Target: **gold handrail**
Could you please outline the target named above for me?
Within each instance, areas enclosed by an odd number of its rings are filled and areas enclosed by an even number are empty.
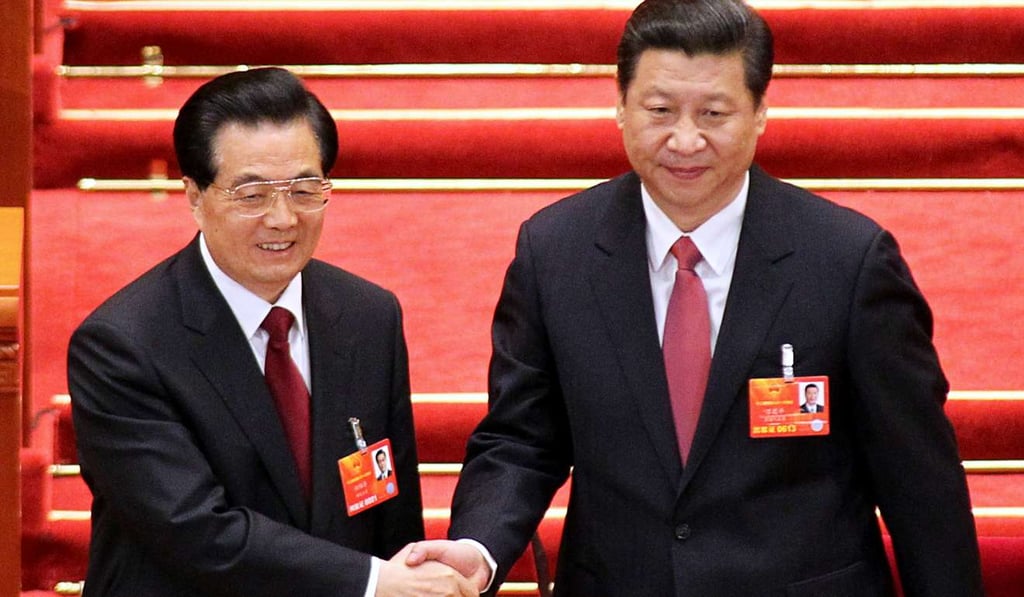
[[[68,10],[101,12],[112,11],[262,11],[266,10],[285,11],[392,11],[399,10],[408,11],[469,10],[482,11],[505,10],[527,10],[540,11],[573,10],[624,11],[632,10],[640,0],[300,0],[99,0],[64,0],[64,8]],[[760,11],[783,10],[839,10],[876,11],[908,9],[1016,8],[1024,6],[1023,0],[872,0],[868,2],[861,0],[749,0],[750,4]]]
[[[584,76],[613,77],[617,69],[613,65],[509,63],[412,63],[408,64],[369,64],[279,65],[302,77],[315,78],[440,77],[533,77],[548,76],[555,77]],[[128,66],[95,66],[61,65],[56,68],[56,75],[67,78],[142,78],[147,77],[182,78],[209,78],[230,72],[243,71],[259,67],[255,65],[143,65]]]
[[[538,591],[537,583],[527,582],[506,582],[501,585],[498,595],[536,595]],[[53,589],[54,593],[63,597],[69,597],[81,595],[84,589],[84,581],[61,581],[56,583]]]
[[[412,64],[363,64],[279,65],[305,78],[379,78],[402,77],[410,78],[475,77],[599,77],[614,78],[617,69],[615,65],[603,64],[474,63],[416,63]],[[774,67],[773,76],[777,78],[860,77],[1024,77],[1024,63],[965,63],[961,64],[779,64]],[[181,65],[143,64],[126,66],[94,65],[61,65],[56,68],[56,75],[66,78],[210,78],[230,72],[248,70],[259,65]]]
[[[411,122],[416,121],[449,122],[488,121],[492,122],[535,121],[612,121],[616,115],[614,105],[602,106],[477,108],[439,108],[331,109],[330,114],[340,122]],[[886,108],[859,107],[782,106],[768,108],[768,117],[773,120],[1000,120],[1014,121],[1024,120],[1024,107],[908,107]],[[144,109],[61,109],[58,117],[64,121],[159,122],[172,122],[177,115],[177,108],[148,108]]]
[[[426,404],[430,403],[451,404],[457,403],[464,404],[487,404],[488,396],[486,392],[449,392],[445,393],[425,392],[416,392],[411,394],[411,403],[416,404]],[[1024,391],[1010,390],[953,390],[948,393],[948,401],[1024,401]],[[51,399],[51,403],[55,405],[70,405],[70,396],[66,394],[56,394]]]
[[[445,178],[397,179],[355,179],[339,178],[332,180],[335,192],[474,192],[494,191],[531,192],[553,191],[570,192],[591,187],[605,179],[451,179]],[[879,190],[905,191],[1024,191],[1024,178],[798,178],[792,178],[788,182],[815,191],[856,191]],[[83,178],[78,183],[79,190],[87,192],[170,192],[183,191],[182,181],[174,179],[107,179]]]

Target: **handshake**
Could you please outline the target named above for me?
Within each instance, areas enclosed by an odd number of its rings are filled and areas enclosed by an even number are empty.
[[[475,597],[489,587],[492,575],[491,567],[481,551],[471,543],[442,540],[413,542],[381,565],[375,597],[435,596],[440,597]]]

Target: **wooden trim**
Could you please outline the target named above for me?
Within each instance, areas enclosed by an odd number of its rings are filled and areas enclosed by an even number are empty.
[[[20,302],[24,253],[24,210],[31,190],[32,112],[31,77],[32,35],[34,17],[32,0],[13,0],[0,3],[0,20],[4,25],[0,41],[0,111],[0,130],[4,131],[4,139],[0,146],[0,597],[19,597],[21,581],[21,522],[20,451],[22,443],[22,379],[23,357],[20,350],[22,323]]]
[[[22,442],[21,363],[20,344],[21,312],[19,303],[24,229],[24,210],[19,207],[0,207],[0,597],[16,597],[20,593],[21,524],[20,451]]]

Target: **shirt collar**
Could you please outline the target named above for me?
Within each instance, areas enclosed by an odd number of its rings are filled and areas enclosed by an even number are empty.
[[[229,276],[215,263],[206,244],[205,236],[200,232],[200,249],[203,260],[213,279],[216,286],[227,302],[247,338],[253,338],[273,306],[279,306],[287,309],[294,315],[296,327],[302,339],[307,337],[302,306],[302,294],[301,271],[293,278],[277,301],[272,305],[243,286]]]
[[[668,259],[672,245],[682,236],[689,236],[697,247],[709,267],[718,275],[723,273],[735,254],[741,230],[749,188],[749,172],[745,175],[743,184],[737,196],[722,209],[689,234],[682,234],[678,228],[653,200],[646,187],[641,182],[641,195],[646,221],[646,237],[649,265],[652,271],[662,270]]]

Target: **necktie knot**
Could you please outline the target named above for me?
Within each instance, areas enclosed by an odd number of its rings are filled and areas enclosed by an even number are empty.
[[[262,323],[260,327],[266,331],[269,335],[271,342],[287,342],[289,331],[295,318],[290,311],[281,307],[273,307]]]
[[[702,256],[699,250],[693,242],[690,237],[683,236],[672,246],[670,250],[677,260],[679,269],[690,270],[694,270],[697,263],[701,261]]]

